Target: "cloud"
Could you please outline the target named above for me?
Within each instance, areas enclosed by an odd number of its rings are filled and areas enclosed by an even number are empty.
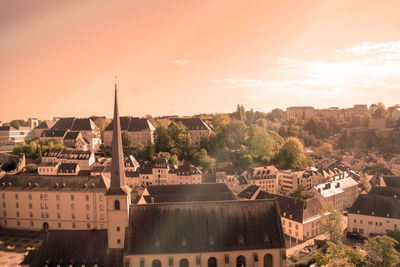
[[[185,66],[190,64],[191,62],[191,60],[179,59],[175,60],[173,60],[169,62],[169,63],[179,66]]]
[[[364,97],[398,97],[400,93],[400,41],[378,43],[366,42],[354,47],[332,51],[327,57],[304,60],[304,56],[288,57],[279,57],[277,67],[266,70],[263,79],[246,79],[228,78],[215,80],[223,88],[239,88],[249,90],[249,98],[267,98],[271,96],[284,97],[306,97],[321,98]],[[312,52],[307,49],[306,56],[312,56]]]

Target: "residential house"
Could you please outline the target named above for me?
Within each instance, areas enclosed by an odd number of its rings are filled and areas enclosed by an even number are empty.
[[[136,118],[132,117],[120,117],[120,123],[121,131],[129,134],[132,141],[132,145],[139,144],[147,145],[154,142],[154,134],[155,128],[151,122],[147,119]],[[111,146],[112,135],[113,125],[112,121],[105,129],[103,133],[103,142],[105,146]]]
[[[272,166],[266,166],[253,168],[248,171],[247,174],[247,180],[248,184],[260,186],[262,190],[263,190],[270,193],[275,193],[278,191],[281,172],[275,167],[271,165]]]
[[[70,131],[66,133],[63,140],[66,147],[72,148],[77,150],[88,151],[90,147],[90,142],[84,138],[81,132],[79,131]]]
[[[192,144],[193,147],[198,147],[200,146],[200,142],[203,137],[208,138],[211,134],[212,131],[210,127],[200,118],[177,118],[179,119],[174,119],[174,122],[178,123],[182,123],[185,127],[186,128],[186,132],[190,137]]]

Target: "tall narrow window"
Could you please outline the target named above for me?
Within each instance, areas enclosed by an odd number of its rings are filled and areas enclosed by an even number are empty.
[[[116,210],[120,210],[120,204],[119,200],[115,200],[114,203],[114,209]]]

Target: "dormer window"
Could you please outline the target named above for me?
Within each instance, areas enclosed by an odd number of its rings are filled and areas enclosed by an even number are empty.
[[[210,236],[209,238],[209,242],[210,246],[214,246],[215,245],[215,241],[213,236]]]
[[[155,241],[155,247],[160,247],[160,241],[161,240],[157,239]]]
[[[185,237],[182,237],[181,241],[181,245],[182,247],[186,247],[187,246],[187,242]]]

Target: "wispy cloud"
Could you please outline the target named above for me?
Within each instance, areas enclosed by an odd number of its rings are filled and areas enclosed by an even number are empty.
[[[266,70],[265,75],[262,79],[240,79],[232,78],[217,79],[216,81],[222,88],[238,88],[251,90],[249,98],[263,98],[271,96],[321,97],[323,98],[354,97],[362,95],[376,96],[397,97],[400,95],[400,41],[378,43],[366,42],[360,45],[354,47],[332,51],[328,56],[322,58],[303,60],[305,52],[307,56],[312,55],[312,51],[303,51],[303,56],[289,57],[278,57],[278,67]]]
[[[191,64],[192,61],[190,60],[180,59],[176,59],[178,60],[173,60],[169,62],[169,63],[179,66],[185,66]]]

